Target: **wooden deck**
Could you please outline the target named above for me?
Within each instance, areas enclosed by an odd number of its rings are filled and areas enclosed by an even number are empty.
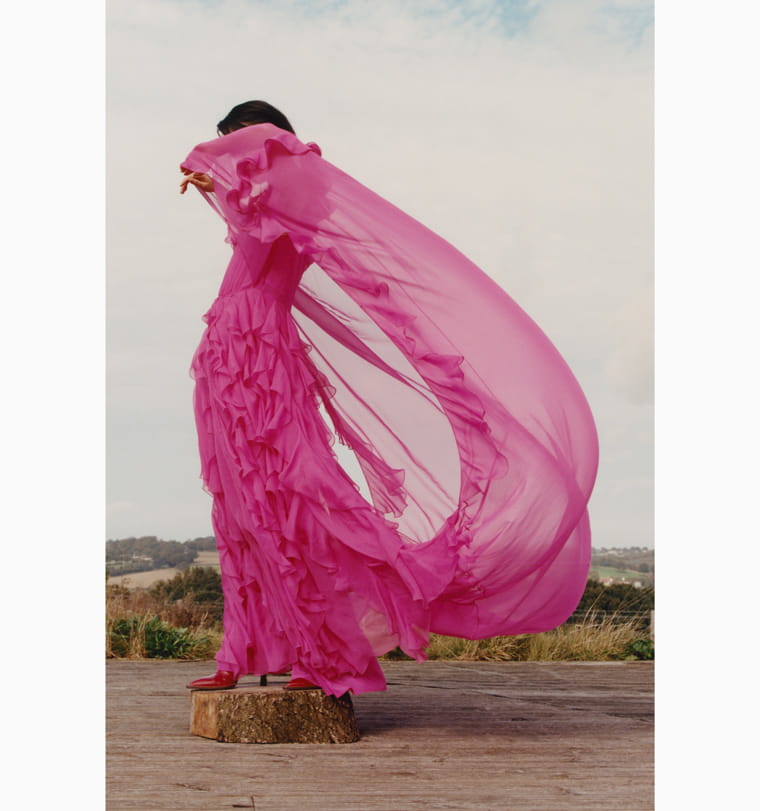
[[[189,734],[190,697],[184,683],[214,670],[211,662],[107,661],[107,790],[109,811],[158,809],[220,811],[243,807],[260,811],[464,811],[647,810],[653,808],[653,667],[651,663],[529,663],[383,662],[390,688],[385,692],[353,697],[363,739],[354,744],[288,745],[224,744]],[[270,677],[270,684],[286,680]]]

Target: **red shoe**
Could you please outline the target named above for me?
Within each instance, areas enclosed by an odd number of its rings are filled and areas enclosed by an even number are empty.
[[[193,690],[216,690],[229,689],[236,686],[238,679],[231,671],[218,671],[212,676],[198,679],[187,684],[187,688]]]
[[[297,690],[322,689],[318,686],[301,677],[295,677],[282,688],[288,690]]]

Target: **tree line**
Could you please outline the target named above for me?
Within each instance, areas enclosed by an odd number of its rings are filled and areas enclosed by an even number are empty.
[[[165,568],[174,568],[185,569],[193,563],[199,551],[215,549],[214,536],[202,537],[184,542],[160,539],[156,536],[144,536],[138,538],[134,537],[106,541],[106,572],[111,575],[126,574]]]
[[[628,583],[618,583],[607,586],[590,578],[578,606],[569,622],[578,622],[592,614],[603,615],[617,615],[624,620],[637,616],[643,628],[649,628],[650,613],[654,608],[654,587],[637,588]],[[189,601],[198,604],[203,604],[214,619],[221,620],[223,609],[223,594],[220,574],[215,568],[193,566],[167,580],[158,582],[148,589],[149,593],[168,602]]]
[[[592,550],[591,567],[600,566],[645,573],[654,573],[654,550],[639,547],[623,548],[601,548]]]

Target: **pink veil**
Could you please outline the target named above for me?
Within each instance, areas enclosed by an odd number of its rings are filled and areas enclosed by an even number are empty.
[[[591,547],[587,504],[594,482],[598,459],[597,437],[589,406],[570,369],[541,330],[500,287],[450,244],[322,158],[319,149],[272,125],[262,123],[197,146],[182,166],[213,175],[216,194],[207,196],[234,234],[242,230],[269,244],[285,234],[311,262],[295,295],[293,314],[308,346],[315,383],[340,441],[352,449],[366,479],[374,506],[397,524],[405,555],[432,573],[428,594],[432,632],[473,638],[542,631],[563,623],[576,607],[587,581]]]

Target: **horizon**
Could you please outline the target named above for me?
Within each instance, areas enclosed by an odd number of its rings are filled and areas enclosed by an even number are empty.
[[[163,538],[156,535],[144,535],[136,536],[132,535],[119,538],[107,538],[106,543],[130,540],[154,539],[158,541],[169,542],[189,543],[194,541],[215,539],[214,535],[199,536],[192,538],[188,538],[182,541],[172,538]],[[654,551],[653,547],[637,545],[630,547],[610,547],[608,546],[596,547],[592,545],[592,551],[610,550],[619,549],[639,549],[643,550]]]

